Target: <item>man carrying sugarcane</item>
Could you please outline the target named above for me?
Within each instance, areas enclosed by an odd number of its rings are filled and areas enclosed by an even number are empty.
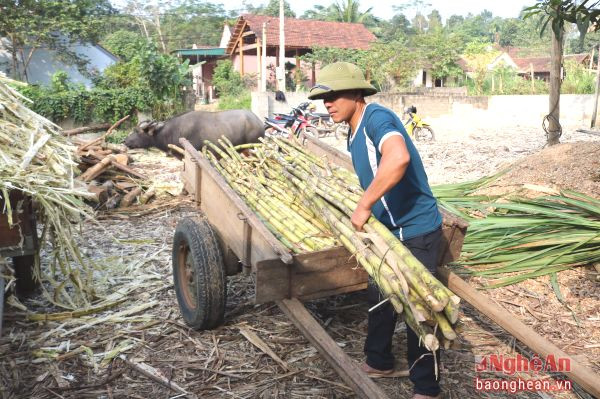
[[[441,236],[442,219],[431,191],[421,158],[400,120],[394,112],[376,103],[366,104],[364,97],[374,94],[378,91],[365,80],[363,73],[355,64],[338,62],[326,66],[320,72],[318,82],[310,91],[308,99],[321,99],[335,123],[347,122],[351,129],[348,136],[347,148],[351,155],[354,168],[364,192],[351,218],[354,228],[360,232],[371,214],[392,231],[421,263],[427,267],[432,274],[436,272]],[[397,316],[391,304],[382,297],[374,281],[370,279],[368,287],[368,298],[371,309],[368,316],[368,331],[365,346],[366,362],[361,366],[368,375],[394,376],[394,358],[391,352],[393,335]],[[414,385],[414,399],[439,398],[441,394],[436,364],[439,360],[439,349],[435,355],[420,344],[418,335],[407,325],[407,353],[410,378]]]

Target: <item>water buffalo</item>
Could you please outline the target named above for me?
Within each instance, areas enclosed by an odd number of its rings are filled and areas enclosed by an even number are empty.
[[[235,145],[247,143],[258,142],[258,138],[264,136],[264,126],[260,119],[251,111],[243,110],[229,110],[218,112],[192,111],[174,117],[164,122],[150,121],[141,122],[125,140],[125,145],[130,148],[141,148],[156,147],[168,152],[168,144],[174,144],[180,146],[179,139],[186,138],[196,149],[200,149],[204,144],[205,139],[215,143],[224,135]]]

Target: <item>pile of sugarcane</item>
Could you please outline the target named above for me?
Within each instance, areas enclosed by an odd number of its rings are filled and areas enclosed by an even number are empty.
[[[466,236],[460,261],[456,263],[459,273],[492,278],[502,277],[489,283],[488,289],[518,283],[528,279],[550,274],[553,287],[558,292],[556,273],[577,266],[600,262],[600,200],[569,190],[560,192],[537,186],[528,186],[530,190],[539,190],[541,196],[533,199],[514,193],[503,198],[471,195],[494,180],[494,176],[476,181],[433,187],[433,191],[441,205],[469,221],[469,232]]]
[[[424,345],[430,350],[436,350],[442,344],[447,347],[457,336],[451,325],[457,322],[459,310],[459,299],[433,276],[401,243],[385,226],[372,217],[366,222],[363,233],[355,231],[349,219],[363,193],[354,174],[342,168],[329,165],[323,160],[307,152],[295,142],[276,138],[270,138],[251,146],[251,156],[242,157],[229,142],[220,141],[221,148],[207,141],[202,153],[224,177],[230,185],[257,214],[278,239],[292,251],[299,252],[319,250],[341,243],[352,253],[378,285],[381,291],[397,312],[403,314],[406,322],[421,338]]]
[[[60,133],[60,128],[29,109],[23,103],[29,101],[5,83],[10,81],[0,75],[0,196],[6,205],[0,212],[7,215],[9,225],[13,226],[12,213],[20,204],[10,204],[9,191],[18,190],[31,197],[38,205],[38,221],[44,226],[41,242],[50,242],[52,259],[48,272],[42,275],[38,261],[35,269],[38,278],[46,280],[52,288],[50,292],[42,285],[44,296],[51,302],[62,307],[74,309],[89,305],[89,301],[93,294],[91,286],[92,270],[90,266],[81,256],[72,236],[74,229],[73,222],[78,222],[83,218],[92,219],[91,209],[83,203],[82,198],[90,195],[83,186],[78,186],[74,178],[76,163],[73,155],[75,149]]]

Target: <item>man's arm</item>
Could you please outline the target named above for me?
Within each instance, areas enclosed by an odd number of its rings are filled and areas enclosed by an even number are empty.
[[[371,210],[374,204],[386,193],[402,179],[410,162],[410,156],[403,137],[398,135],[394,135],[386,139],[382,144],[381,151],[382,156],[375,177],[361,198],[351,218],[352,225],[357,231],[361,231],[363,226],[371,215]]]

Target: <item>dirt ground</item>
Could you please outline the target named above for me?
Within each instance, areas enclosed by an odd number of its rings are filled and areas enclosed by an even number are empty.
[[[6,310],[4,330],[0,342],[0,398],[351,398],[356,397],[329,365],[274,304],[253,305],[254,285],[252,276],[237,275],[228,278],[227,303],[224,325],[211,331],[193,331],[185,325],[180,316],[171,275],[171,249],[173,232],[178,221],[187,216],[201,217],[189,197],[166,194],[152,213],[137,212],[105,214],[97,225],[87,225],[77,240],[82,251],[103,266],[96,276],[103,281],[103,295],[127,292],[119,306],[92,315],[55,321],[28,322],[23,311],[9,305]],[[599,198],[600,137],[576,133],[566,127],[562,146],[545,149],[543,133],[535,129],[461,131],[435,126],[438,139],[435,143],[417,143],[432,184],[471,180],[491,174],[510,164],[517,165],[500,180],[505,185],[534,184],[576,189]],[[559,302],[545,277],[485,293],[512,315],[600,374],[600,288],[597,272],[589,266],[559,273],[559,281],[566,305]],[[457,347],[442,352],[442,386],[446,398],[590,398],[578,387],[566,392],[483,392],[476,389],[475,378],[561,380],[562,376],[531,372],[512,375],[488,371],[476,372],[476,363],[486,356],[495,355],[533,357],[528,349],[468,305],[463,304]],[[359,292],[308,302],[307,308],[352,359],[362,363],[367,311],[365,292]],[[171,183],[177,183],[179,162],[159,156],[146,157],[139,155],[137,167],[149,174],[162,175]],[[411,384],[407,377],[377,380],[391,398],[411,397]],[[139,372],[132,364],[147,364],[190,394],[185,396],[154,381]],[[393,349],[399,369],[406,368],[405,325],[399,321]],[[276,362],[247,340],[239,330],[250,330],[270,346],[283,363]],[[36,312],[52,311],[37,296],[23,302]],[[330,143],[343,148],[343,142],[327,138]]]

